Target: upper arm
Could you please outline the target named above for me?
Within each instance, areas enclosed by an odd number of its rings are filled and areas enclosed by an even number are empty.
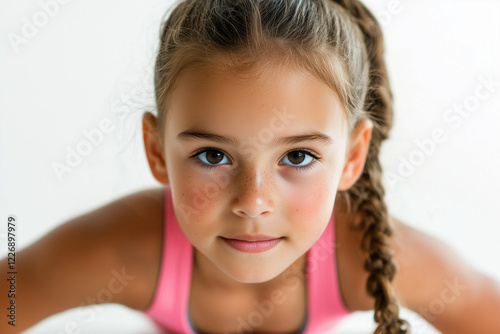
[[[141,229],[140,219],[142,210],[151,209],[143,193],[127,196],[62,224],[31,245],[18,251],[16,255],[17,268],[16,293],[17,317],[15,331],[3,321],[0,325],[0,333],[18,332],[30,327],[49,316],[71,308],[93,304],[113,302],[132,306],[136,304],[140,307],[149,297],[147,293],[151,290],[151,286],[145,286],[146,279],[154,276],[151,272],[151,263],[159,261],[155,256],[146,258],[146,254],[157,254],[160,242],[151,242],[145,222]],[[0,287],[2,292],[8,290],[6,278],[1,280]],[[2,293],[0,300],[3,305],[9,303],[6,293]],[[2,258],[1,267],[6,268],[7,258]],[[146,294],[141,300],[136,297],[141,294]],[[7,273],[4,269],[2,276]]]
[[[393,282],[394,289],[402,305],[418,313],[435,327],[444,333],[500,333],[500,322],[494,314],[500,314],[500,285],[490,278],[478,272],[472,268],[448,246],[432,236],[404,224],[391,216],[394,232],[391,242],[394,252],[394,259],[397,269]]]
[[[16,266],[17,272],[15,284],[16,290],[15,297],[16,311],[15,332],[28,328],[49,316],[77,306],[87,301],[87,297],[95,296],[99,288],[105,287],[106,283],[104,272],[108,271],[115,266],[116,260],[115,256],[87,226],[94,224],[87,215],[65,223],[50,232],[34,243],[16,253]],[[0,328],[3,334],[13,329],[2,328],[6,325],[3,320]],[[2,305],[7,303],[4,294],[2,294]],[[2,259],[2,267],[6,267],[6,260]],[[2,286],[2,291],[6,291],[7,287]]]

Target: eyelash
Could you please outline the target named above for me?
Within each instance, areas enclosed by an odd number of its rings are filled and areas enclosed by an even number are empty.
[[[296,170],[303,171],[307,170],[313,167],[317,162],[322,159],[310,150],[301,148],[302,149],[294,149],[287,152],[285,156],[292,152],[296,152],[296,151],[305,153],[309,155],[313,158],[312,162],[305,166],[299,166],[287,165],[289,166],[296,169]],[[217,151],[222,153],[226,156],[229,156],[225,152],[221,150],[214,147],[205,147],[198,150],[189,157],[192,158],[203,168],[207,169],[211,169],[221,165],[209,165],[204,163],[197,158],[198,155],[207,151],[212,150]]]

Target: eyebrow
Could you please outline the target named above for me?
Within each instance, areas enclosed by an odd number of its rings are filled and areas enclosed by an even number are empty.
[[[329,145],[333,143],[332,138],[323,133],[313,130],[304,134],[286,137],[275,138],[269,145],[275,146],[278,145],[290,145],[300,143],[305,141],[316,142],[325,145]],[[235,146],[239,143],[234,137],[226,136],[222,136],[208,131],[204,131],[197,129],[188,129],[188,130],[181,132],[177,135],[177,140],[182,142],[183,141],[200,139],[201,140],[208,140]]]

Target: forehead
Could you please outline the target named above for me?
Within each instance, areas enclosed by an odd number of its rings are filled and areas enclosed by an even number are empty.
[[[273,128],[282,130],[275,136],[291,135],[312,130],[323,132],[333,137],[344,136],[346,129],[345,113],[337,93],[327,85],[304,70],[292,68],[275,68],[277,70],[242,73],[221,72],[207,66],[188,68],[182,72],[172,93],[167,125],[168,133],[176,134],[190,127],[195,127],[218,132],[238,138],[255,135],[259,130]],[[276,115],[289,115],[285,118]]]

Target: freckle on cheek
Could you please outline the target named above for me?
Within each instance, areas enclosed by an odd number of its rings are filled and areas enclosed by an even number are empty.
[[[293,198],[293,207],[296,208],[296,212],[300,215],[301,218],[306,219],[310,218],[312,219],[317,217],[324,209],[324,200],[319,193],[311,192],[300,192],[295,196]]]
[[[203,217],[210,216],[210,212],[212,212],[217,205],[218,201],[214,198],[203,192],[203,190],[198,189],[195,191],[187,191],[183,196],[183,203],[190,208],[196,211],[197,217]],[[199,222],[199,220],[196,221]]]

